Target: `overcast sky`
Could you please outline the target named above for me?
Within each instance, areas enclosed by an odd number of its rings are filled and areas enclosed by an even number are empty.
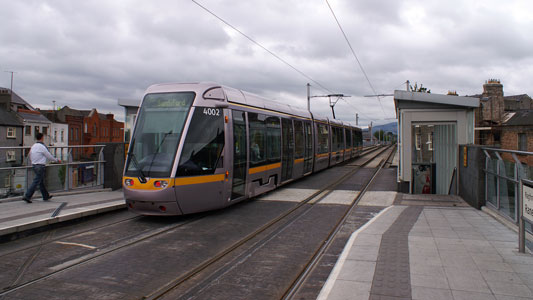
[[[335,107],[338,119],[354,122],[356,113],[360,114],[360,125],[389,123],[395,116],[392,97],[383,97],[380,104],[376,98],[362,97],[374,93],[356,61],[325,0],[249,0],[245,1],[213,0],[198,0],[199,3],[280,57],[305,75],[299,73],[235,31],[193,2],[185,0],[162,1],[70,1],[0,0],[0,87],[10,87],[11,74],[3,71],[14,71],[14,91],[36,107],[51,108],[53,104],[81,109],[95,108],[102,113],[112,112],[123,120],[123,109],[117,105],[117,98],[141,99],[146,88],[153,83],[213,81],[296,106],[306,108],[306,83],[312,81],[311,95],[338,93],[352,96],[339,101]],[[533,1],[527,0],[463,0],[435,1],[329,0],[330,4],[377,93],[390,94],[396,89],[405,89],[405,80],[421,83],[433,93],[445,94],[451,89],[465,96],[481,93],[483,83],[491,77],[502,80],[505,95],[533,94]],[[310,110],[325,116],[332,116],[327,98],[313,98]]]

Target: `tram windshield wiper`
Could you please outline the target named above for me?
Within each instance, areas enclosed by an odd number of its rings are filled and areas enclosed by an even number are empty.
[[[151,170],[154,160],[159,152],[159,151],[161,147],[165,141],[165,140],[169,135],[173,134],[172,129],[168,132],[163,134],[163,136],[160,143],[158,145],[152,156],[148,170],[148,171],[150,174]]]
[[[128,152],[128,156],[131,157],[131,161],[132,161],[139,172],[139,176],[138,177],[141,183],[146,183],[147,181],[146,177],[143,172],[142,170],[143,169],[139,167],[139,163],[137,161],[134,153],[132,152]]]

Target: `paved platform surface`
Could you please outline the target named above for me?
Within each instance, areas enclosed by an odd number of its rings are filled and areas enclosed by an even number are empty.
[[[122,190],[110,191],[109,190],[97,191],[92,190],[85,192],[58,194],[52,193],[53,197],[50,201],[43,201],[42,198],[34,197],[31,203],[27,203],[20,198],[4,199],[0,202],[0,239],[5,238],[11,235],[56,223],[70,220],[101,213],[126,207],[123,198]],[[56,212],[57,216],[51,216]]]
[[[518,252],[518,234],[502,224],[485,212],[469,207],[457,196],[395,195],[395,193],[369,196],[364,205],[382,205],[392,203],[388,207],[352,235],[317,299],[425,299],[495,299],[499,300],[524,299],[533,299],[533,257],[530,253],[522,254]]]

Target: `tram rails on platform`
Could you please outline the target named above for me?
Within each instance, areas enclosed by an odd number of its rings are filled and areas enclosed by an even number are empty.
[[[16,287],[5,289],[1,294],[7,299],[31,295],[36,299],[44,299],[52,295],[67,295],[75,293],[89,299],[113,295],[118,297],[137,298],[151,294],[175,279],[178,274],[190,273],[197,267],[221,253],[232,247],[266,224],[270,223],[288,210],[300,211],[311,205],[300,205],[293,203],[257,201],[248,201],[230,209],[176,218],[181,224],[168,224],[164,230],[145,233],[143,237],[129,237],[118,243],[113,251],[97,249],[78,257],[73,253],[57,262],[46,261],[47,254],[64,249],[68,245],[53,243],[43,244],[43,248],[51,245],[52,249],[42,249],[31,262],[20,262],[29,266]],[[341,173],[348,177],[349,171],[339,172],[337,167],[311,177],[319,176],[337,182]],[[290,225],[292,221],[282,218],[275,227]],[[344,210],[344,206],[331,206],[331,210],[338,212]],[[82,235],[82,239],[86,238],[85,243],[90,244],[89,235]],[[264,230],[264,234],[275,231],[275,228]],[[141,220],[159,220],[143,216]],[[234,251],[229,251],[225,258],[231,257]],[[354,169],[346,165],[339,168]],[[36,274],[41,274],[38,278],[31,278]],[[234,250],[243,251],[242,247],[238,247]],[[77,243],[78,239],[72,238],[71,241]],[[325,187],[318,193],[324,193]],[[39,297],[34,297],[37,290]],[[299,216],[293,221],[298,222]],[[293,210],[296,205],[300,208]],[[43,269],[36,270],[37,266]]]
[[[148,88],[140,107],[129,148],[123,178],[124,196],[129,208],[138,213],[148,215],[181,215],[222,208],[252,197],[268,192],[292,181],[359,156],[362,150],[362,130],[347,123],[317,116],[308,111],[264,99],[258,96],[239,90],[211,83],[191,84],[158,84]]]

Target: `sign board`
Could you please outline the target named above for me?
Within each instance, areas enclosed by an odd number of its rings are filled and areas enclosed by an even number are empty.
[[[522,180],[522,213],[524,220],[529,221],[527,222],[533,223],[533,183]]]

